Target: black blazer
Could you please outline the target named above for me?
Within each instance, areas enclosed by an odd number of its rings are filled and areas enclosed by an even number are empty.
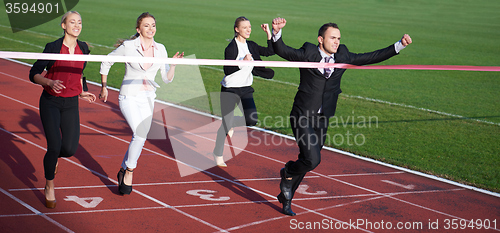
[[[41,74],[44,70],[45,69],[50,70],[50,69],[55,62],[55,60],[37,60],[33,65],[31,69],[30,68],[29,78],[34,84],[34,76],[37,74]],[[57,40],[46,44],[45,49],[44,47],[43,53],[60,53],[63,42],[64,37],[62,37]],[[90,52],[87,43],[77,40],[77,43],[80,49],[83,53],[84,54],[89,54]],[[85,78],[83,78],[83,89],[84,91],[88,91]],[[87,62],[85,62],[83,68],[84,70],[87,63]]]
[[[267,47],[263,47],[252,41],[246,40],[250,52],[254,60],[262,60],[260,56],[270,56],[275,55],[272,44],[270,40],[267,41],[268,45]],[[225,50],[225,60],[236,60],[238,53],[238,47],[234,38],[228,45]],[[274,76],[274,72],[272,69],[263,67],[254,67],[251,74],[258,76],[268,79],[272,79]],[[225,66],[223,67],[225,75],[229,75],[235,72],[240,70],[238,66]]]
[[[298,112],[299,115],[306,116],[316,115],[322,105],[323,115],[331,117],[335,114],[336,104],[338,96],[341,92],[340,85],[342,76],[346,69],[335,68],[329,79],[326,79],[320,71],[316,68],[300,68],[300,83],[294,101],[292,112]],[[351,53],[344,44],[341,44],[334,56],[336,63],[344,63],[356,65],[364,65],[376,63],[383,61],[397,54],[393,45],[387,47],[373,52],[359,54]],[[272,43],[276,54],[289,61],[320,62],[322,58],[317,45],[306,42],[300,49],[294,49],[284,44],[282,37],[277,41]]]

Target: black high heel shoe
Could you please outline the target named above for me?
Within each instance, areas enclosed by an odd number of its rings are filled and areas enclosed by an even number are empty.
[[[118,182],[119,186],[119,191],[121,194],[125,194],[129,195],[132,191],[132,185],[129,186],[129,185],[124,184],[124,176],[126,171],[122,168],[121,168],[117,175]],[[129,170],[127,167],[127,171],[132,172],[133,172],[133,170]]]
[[[282,213],[286,215],[293,216],[294,216],[297,214],[293,212],[291,208],[291,200],[287,200],[282,194],[281,192],[277,197],[278,201],[283,204],[283,206]]]

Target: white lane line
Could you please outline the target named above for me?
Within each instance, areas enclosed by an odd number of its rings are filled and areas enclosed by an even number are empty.
[[[218,183],[227,182],[224,180],[205,180],[203,181],[191,181],[169,182],[145,183],[134,183],[134,186],[151,186],[172,185],[192,184],[207,183]],[[331,177],[340,177],[361,176],[384,175],[400,174],[404,174],[404,172],[385,172],[381,173],[368,173],[354,174],[350,174],[328,175]],[[57,190],[74,189],[105,188],[117,186],[115,185],[95,185],[93,186],[78,186],[58,187],[54,188]],[[280,178],[273,177],[269,178],[260,178],[244,179],[246,178],[240,179],[234,179],[233,181],[237,182],[260,181],[267,181],[280,180]],[[45,188],[23,188],[21,189],[9,189],[8,192],[21,191],[25,191],[42,190]],[[320,178],[320,176],[305,176],[304,179]],[[104,177],[107,179],[109,177]],[[94,171],[88,170],[92,172]]]
[[[147,207],[131,208],[111,209],[94,210],[82,211],[76,211],[56,212],[46,213],[46,215],[56,215],[75,214],[91,213],[108,212],[131,211],[138,210],[145,210],[166,209],[171,209],[167,207],[161,207],[155,206],[157,207]],[[37,214],[12,214],[10,215],[0,215],[0,217],[18,217],[33,216]]]
[[[270,222],[281,219],[289,217],[290,216],[281,216],[279,217],[278,217],[267,219],[262,220],[248,223],[242,225],[236,226],[226,229],[228,231],[233,231],[252,226],[261,224],[266,222]],[[313,211],[322,211],[327,209],[336,208],[348,205],[355,204],[363,202],[370,201],[378,199],[383,198],[383,196],[379,196],[371,198],[370,198],[341,204],[323,208],[316,209]],[[296,216],[304,215],[310,213],[307,211],[303,212],[296,213]],[[348,226],[349,226],[349,222],[339,220],[338,223],[339,221],[342,225],[346,224]],[[355,229],[367,232],[372,232],[362,228],[355,228]]]
[[[315,209],[313,211],[324,211],[330,209],[337,208],[360,203],[379,199],[385,197],[385,195],[393,196],[395,195],[414,194],[427,193],[448,192],[461,191],[466,189],[453,189],[449,190],[437,190],[415,191],[408,192],[388,193],[384,193],[384,197],[376,194],[367,194],[353,195],[334,197],[333,198],[357,197],[367,197],[374,196],[367,199],[358,200],[354,201],[326,207]],[[247,223],[239,226],[235,226],[225,230],[231,231],[240,229],[256,225],[267,222],[269,222],[285,218],[288,216],[282,216],[280,217],[272,218],[253,222]],[[318,197],[314,198],[303,198],[309,200],[324,199],[328,199],[333,197]],[[298,216],[309,213],[307,212],[303,212],[297,213],[297,217]],[[339,222],[343,224],[345,223],[349,226],[348,222],[342,221]],[[295,201],[304,200],[300,198],[295,199]]]
[[[460,222],[463,221],[465,221],[467,226],[469,226],[469,224],[475,224],[473,220],[459,217],[446,213],[429,208],[424,206],[420,205],[407,201],[395,198],[392,199],[394,199],[407,204],[410,205],[429,211],[437,213],[448,217],[452,219],[456,219]],[[493,227],[489,229],[491,229],[496,231],[500,231],[500,229],[494,228]]]
[[[434,209],[417,204],[394,197],[391,195],[383,195],[391,199],[404,203],[429,211],[439,214],[456,219],[464,220],[468,221],[468,220],[463,218]],[[336,179],[325,175],[320,174],[316,172],[312,171],[311,173],[316,174],[323,177],[354,187],[356,187],[360,189],[365,190],[370,192],[371,190],[366,188]],[[376,193],[378,192],[374,191],[372,191]]]
[[[151,186],[172,185],[192,184],[209,183],[217,183],[226,182],[223,180],[208,180],[206,181],[193,181],[187,182],[189,181],[183,182],[170,182],[148,183],[137,183],[139,184],[133,183],[134,187],[137,186]],[[116,185],[96,185],[92,186],[76,186],[58,187],[54,188],[57,190],[74,189],[84,189],[101,188],[116,187]],[[19,191],[43,190],[43,188],[25,188],[21,189],[9,189],[10,192]]]
[[[22,81],[28,83],[30,83],[34,85],[38,85],[39,84],[35,84],[30,81],[28,80],[30,79],[23,79],[13,75],[7,73],[1,72],[0,73],[1,74],[7,76],[11,78],[18,79],[16,80]],[[14,60],[8,60],[11,61],[16,61]]]
[[[380,180],[383,182],[396,186],[411,190],[415,188],[415,185],[409,184],[411,185],[406,185],[398,183],[393,181],[387,180]]]
[[[116,211],[139,210],[162,209],[169,209],[169,207],[157,207],[142,207],[132,208],[110,209],[93,210],[79,211],[73,211],[57,212],[45,213],[48,215],[59,215],[63,214],[84,213],[92,213],[99,212]],[[233,202],[225,202],[209,204],[202,204],[180,205],[173,206],[171,207],[180,208],[206,207],[212,206],[231,205],[239,205],[261,203],[268,203],[277,202],[277,200],[264,200],[260,201],[255,201]],[[296,201],[309,201],[314,200],[337,199],[368,197],[378,197],[381,195],[373,194],[354,194],[352,195],[328,196],[322,197],[300,198],[293,199]],[[466,189],[451,189],[449,190],[435,190],[413,191],[404,192],[384,193],[387,195],[404,195],[415,194],[430,193],[449,192],[462,191]],[[0,217],[32,216],[36,215],[38,214],[16,214],[10,215],[0,215]]]
[[[42,46],[37,45],[30,43],[14,39],[9,38],[2,36],[0,36],[0,38],[11,41],[27,45],[35,47],[40,49],[44,49],[44,47]],[[0,48],[2,50],[6,48]]]
[[[4,193],[4,194],[20,204],[34,213],[34,215],[37,215],[42,217],[48,221],[52,223],[66,232],[68,232],[72,233],[75,231],[73,231],[56,221],[49,217],[45,214],[39,211],[33,207],[24,202],[16,197],[5,191],[4,189],[0,188],[0,192]]]
[[[62,36],[57,36],[44,33],[32,31],[30,30],[23,30],[23,32],[27,32],[31,33],[45,36],[55,38],[59,38]],[[98,44],[94,43],[86,42],[93,46],[96,46],[111,49],[115,49],[115,47],[103,45]],[[3,25],[0,24],[0,27],[9,28],[9,29],[12,27]],[[40,46],[42,50],[44,47]],[[37,46],[36,44],[35,46]]]
[[[327,175],[330,177],[344,177],[363,176],[371,176],[386,175],[399,174],[403,174],[406,172],[398,171],[396,172],[389,172],[373,173],[369,173],[349,174],[345,174]],[[282,178],[278,178],[275,177],[271,178],[258,178],[248,179],[242,178],[244,179],[238,179],[238,181],[266,181],[275,180],[279,180]],[[321,177],[319,176],[305,176],[304,179],[319,178]]]
[[[35,214],[40,216],[67,232],[74,232],[69,229],[63,225],[56,221],[50,218],[43,213],[39,211],[35,208],[29,205],[1,188],[0,187],[0,192],[4,193],[4,194],[20,204]],[[24,141],[28,141],[27,140],[2,128],[0,128],[0,130],[20,139]],[[30,142],[29,143],[33,145],[34,145],[39,148],[41,148],[39,146],[34,143]]]
[[[500,126],[500,123],[493,122],[469,117],[467,117],[455,114],[434,110],[418,107],[410,105],[402,104],[398,103],[394,103],[387,101],[371,98],[359,96],[343,94],[340,95],[342,95],[349,98],[355,98],[364,100],[372,102],[380,103],[397,106],[428,112],[434,113],[440,115],[448,116],[456,118],[470,120],[488,124],[496,125]]]

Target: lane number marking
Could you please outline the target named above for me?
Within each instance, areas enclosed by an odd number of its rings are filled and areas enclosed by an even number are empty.
[[[405,185],[397,183],[392,181],[386,180],[380,180],[383,182],[393,185],[407,189],[411,190],[415,188],[415,185],[409,184],[411,185]]]
[[[296,192],[307,195],[325,195],[328,193],[325,191],[317,191],[313,193],[312,192],[308,192],[309,186],[305,184],[301,184],[303,185],[299,185],[299,186],[296,191]]]
[[[81,198],[77,196],[66,196],[65,201],[73,201],[85,208],[94,208],[104,199],[101,197],[93,197]]]
[[[230,197],[224,196],[218,197],[216,198],[213,194],[218,192],[213,190],[208,190],[198,189],[196,190],[190,190],[186,192],[186,193],[190,195],[197,196],[202,199],[204,200],[215,201],[225,201],[230,200]]]

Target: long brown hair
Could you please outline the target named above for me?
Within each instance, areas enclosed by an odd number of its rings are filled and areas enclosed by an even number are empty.
[[[156,23],[156,20],[154,16],[148,12],[144,12],[137,18],[136,25],[136,30],[138,27],[139,29],[143,19],[149,17],[153,18],[155,21]],[[113,46],[118,47],[123,44],[124,41],[129,40],[133,40],[140,36],[140,35],[137,31],[136,34],[135,34],[128,39],[119,39],[115,45]]]

